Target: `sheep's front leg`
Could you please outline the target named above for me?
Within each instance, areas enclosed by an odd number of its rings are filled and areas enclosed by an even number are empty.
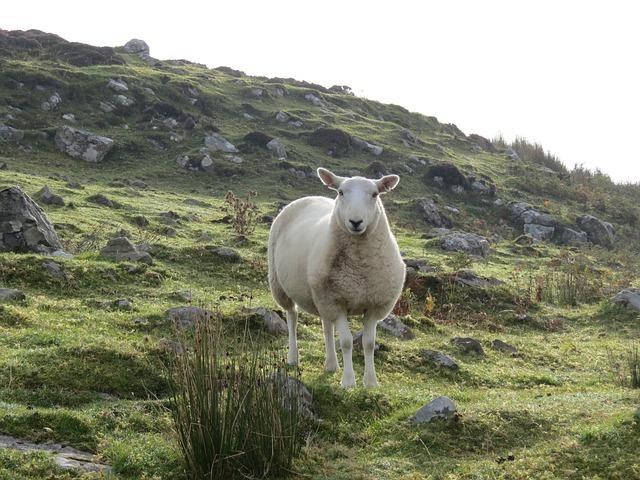
[[[322,323],[325,340],[325,350],[326,354],[324,367],[326,372],[336,372],[338,369],[338,362],[336,353],[334,333],[334,325],[332,321],[328,319],[322,318]]]
[[[338,330],[340,339],[340,344],[343,356],[343,374],[341,382],[341,386],[344,388],[350,388],[355,386],[355,377],[352,360],[353,338],[348,323],[347,317],[343,314],[336,319],[336,326]]]
[[[377,318],[365,314],[362,341],[363,346],[365,367],[363,380],[364,386],[369,388],[378,386],[375,369],[374,358],[375,342],[376,336]]]
[[[299,361],[297,341],[297,326],[298,314],[295,306],[292,308],[287,310],[286,313],[287,322],[289,337],[289,346],[287,358],[288,365],[298,365]]]

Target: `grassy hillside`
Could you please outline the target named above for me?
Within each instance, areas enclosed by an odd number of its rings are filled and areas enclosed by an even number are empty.
[[[605,175],[540,163],[535,156],[510,159],[501,143],[487,145],[436,119],[332,89],[293,80],[251,77],[227,68],[211,69],[185,61],[154,61],[118,49],[99,52],[44,35],[34,47],[28,42],[0,42],[0,122],[23,133],[19,141],[0,141],[0,189],[16,184],[32,196],[46,185],[65,199],[65,206],[43,205],[72,259],[55,259],[65,274],[55,275],[42,264],[50,258],[32,254],[0,253],[0,287],[22,289],[27,301],[0,304],[0,432],[36,442],[56,441],[93,452],[114,468],[114,479],[182,479],[180,458],[166,409],[167,383],[161,363],[170,353],[174,334],[165,310],[190,303],[221,311],[227,322],[241,322],[243,306],[275,307],[266,284],[268,220],[282,204],[306,194],[330,195],[312,173],[321,165],[345,175],[357,172],[374,177],[383,172],[399,173],[402,182],[384,201],[403,254],[433,267],[413,282],[405,319],[417,338],[403,342],[379,331],[382,350],[376,354],[379,390],[340,390],[338,376],[323,373],[323,336],[319,319],[303,313],[299,333],[303,381],[312,391],[318,420],[295,467],[299,478],[353,479],[358,478],[640,478],[640,430],[634,418],[639,392],[617,380],[625,367],[613,365],[639,339],[639,313],[612,304],[608,299],[623,287],[639,287],[640,191],[637,185],[614,185]],[[579,215],[590,214],[613,224],[616,234],[612,249],[596,245],[567,246],[521,239],[522,230],[509,219],[507,204],[522,200],[572,226]],[[432,229],[415,207],[416,198],[432,197],[457,229],[484,235],[492,244],[486,259],[441,250],[438,239],[423,238]],[[58,468],[48,456],[0,450],[0,479],[100,478]],[[56,149],[54,135],[65,124],[114,139],[116,145],[98,165],[72,158]],[[222,210],[228,189],[242,196],[253,190],[259,211],[255,233],[239,243]],[[123,228],[135,244],[149,243],[154,265],[108,261],[98,251]],[[464,173],[495,187],[495,195],[468,188],[458,193],[433,181],[429,168],[450,162]],[[453,422],[414,426],[407,420],[419,407],[441,394],[456,401],[459,414]],[[175,162],[181,154],[200,159],[205,139],[215,131],[238,147],[239,153],[210,152],[213,165],[205,171],[186,170]],[[505,282],[489,288],[466,287],[450,279],[461,268]],[[439,350],[457,359],[460,369],[450,373],[424,361],[423,349]],[[287,160],[244,138],[251,131],[278,138],[286,148]],[[467,335],[483,342],[486,356],[462,353],[449,339]],[[243,261],[233,264],[211,253],[219,245],[236,249]],[[313,145],[318,128],[338,129],[333,144]],[[118,93],[135,102],[106,113],[100,102],[114,103]],[[488,347],[497,338],[518,348],[511,355]],[[383,149],[379,156],[353,142],[353,135]],[[117,203],[112,209],[89,200],[97,193]],[[126,82],[127,90],[119,93],[107,86],[110,79]],[[119,299],[132,301],[123,308],[102,303]],[[363,359],[354,352],[357,376],[362,375]],[[150,224],[140,228],[137,216],[144,216]],[[275,118],[279,111],[289,115],[285,123]],[[353,319],[353,332],[360,330],[360,320]],[[50,100],[56,93],[61,101],[55,107]]]

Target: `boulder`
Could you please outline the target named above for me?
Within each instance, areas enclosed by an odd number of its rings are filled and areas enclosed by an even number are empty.
[[[24,136],[23,132],[12,127],[0,123],[0,142],[14,143],[18,143],[22,140]]]
[[[213,132],[208,134],[205,138],[205,145],[207,149],[211,152],[221,151],[227,153],[238,153],[238,149],[231,143],[226,139],[218,133]]]
[[[517,353],[518,349],[514,346],[507,343],[503,341],[498,339],[494,339],[491,344],[491,345],[493,349],[508,353]]]
[[[128,107],[132,106],[135,102],[134,100],[124,95],[120,94],[117,94],[112,97],[112,99],[116,105],[123,107]]]
[[[516,161],[520,159],[520,158],[516,151],[511,147],[507,147],[504,152],[506,157],[512,161]]]
[[[614,230],[612,224],[603,221],[591,215],[585,215],[578,218],[576,222],[579,228],[586,232],[589,240],[594,244],[609,248],[613,247],[614,237]]]
[[[464,232],[455,232],[444,235],[440,239],[440,245],[443,250],[461,252],[481,257],[486,257],[490,251],[490,245],[488,241],[485,237],[476,234]]]
[[[21,291],[16,289],[0,288],[0,303],[12,301],[24,301],[26,298],[25,294]]]
[[[144,57],[149,56],[150,52],[150,48],[146,42],[140,39],[131,39],[125,44],[123,48],[126,53],[135,54],[140,55],[138,56]]]
[[[153,261],[149,253],[143,251],[139,251],[135,245],[127,238],[121,236],[110,239],[105,247],[100,252],[103,257],[111,260],[120,261],[128,261],[145,263],[151,265]]]
[[[288,328],[286,322],[281,318],[279,314],[272,310],[262,307],[245,309],[245,313],[257,320],[269,333],[276,335],[288,335]]]
[[[640,288],[628,288],[616,294],[611,300],[614,303],[622,305],[626,307],[634,309],[640,311]]]
[[[243,141],[247,144],[258,147],[263,148],[267,148],[268,143],[272,141],[274,138],[262,132],[255,131],[249,133],[243,137]]]
[[[315,418],[312,410],[313,404],[313,395],[302,381],[293,377],[287,376],[285,380],[280,382],[286,396],[294,401],[297,397],[298,414],[302,417],[311,419]]]
[[[318,106],[322,106],[322,101],[319,97],[312,93],[306,93],[304,97],[307,101],[311,102],[313,105]]]
[[[338,157],[345,155],[350,151],[352,145],[350,136],[342,130],[331,128],[318,128],[309,136],[309,144],[315,146],[323,148],[327,154]]]
[[[351,141],[354,146],[366,152],[373,154],[375,156],[380,156],[383,152],[383,147],[370,143],[356,136],[352,136]]]
[[[480,342],[478,340],[468,337],[455,337],[451,339],[451,343],[457,347],[461,350],[466,353],[475,353],[479,355],[484,355],[485,353]]]
[[[282,111],[278,111],[275,116],[276,121],[280,122],[281,123],[286,123],[290,120],[290,116],[286,113]]]
[[[552,239],[555,231],[555,227],[550,227],[542,225],[532,223],[524,224],[523,231],[524,229],[524,234],[530,236],[533,240],[540,241],[548,241]]]
[[[453,275],[453,280],[460,285],[468,287],[483,288],[491,287],[501,285],[505,283],[495,278],[488,277],[484,277],[480,276],[469,270],[460,270]]]
[[[426,349],[421,352],[421,354],[424,358],[438,367],[447,369],[452,370],[458,370],[459,366],[456,361],[452,358],[441,352],[434,350]]]
[[[189,328],[194,325],[198,321],[207,321],[213,319],[213,314],[211,311],[195,306],[183,306],[179,307],[175,307],[170,309],[165,312],[166,318],[180,328]]]
[[[373,161],[365,168],[364,173],[367,176],[373,178],[380,178],[390,173],[385,165],[379,161]]]
[[[116,206],[114,202],[104,195],[99,193],[86,197],[89,202],[104,206],[109,208],[113,208]]]
[[[107,87],[115,91],[121,93],[119,92],[129,91],[128,86],[126,82],[121,80],[113,79],[109,79],[108,84],[107,82]]]
[[[0,170],[7,170],[8,167],[6,162],[0,161]]]
[[[100,163],[114,146],[114,142],[111,138],[95,135],[85,131],[68,126],[64,126],[57,130],[55,138],[55,143],[58,149],[63,152],[74,158],[83,160],[92,163]]]
[[[24,192],[18,186],[0,190],[0,252],[11,252],[22,253],[31,252],[47,254],[57,250],[62,250],[62,245],[52,225],[45,212]]]
[[[452,227],[452,221],[447,216],[440,212],[440,211],[432,198],[422,198],[415,201],[415,206],[423,219],[429,224],[435,227],[443,227],[448,228]]]
[[[42,203],[50,205],[64,206],[65,204],[63,197],[53,192],[49,187],[45,185],[42,189],[35,194],[35,198]]]
[[[275,138],[266,144],[266,148],[273,152],[277,155],[279,159],[287,159],[287,155],[285,147],[279,139]]]
[[[555,239],[559,244],[564,245],[577,246],[585,244],[588,240],[588,236],[586,232],[580,231],[575,230],[570,228],[561,226],[561,227],[556,228],[555,235]]]
[[[493,153],[497,152],[494,146],[490,140],[477,134],[471,134],[467,137],[470,142],[476,145],[482,150],[488,152]]]
[[[222,260],[231,263],[238,263],[242,261],[241,255],[235,250],[231,248],[227,247],[214,247],[216,248],[206,249],[213,255]]]
[[[432,422],[439,419],[446,420],[452,419],[455,415],[457,410],[454,402],[449,398],[445,396],[440,396],[427,404],[420,408],[412,418],[412,421],[416,424],[423,424]]]
[[[446,162],[431,166],[427,170],[424,179],[429,182],[442,183],[442,186],[449,187],[460,187],[464,189],[468,186],[468,182],[466,176],[454,165]],[[436,180],[438,177],[440,181]]]
[[[408,326],[403,323],[396,315],[391,314],[384,319],[379,321],[377,325],[378,327],[397,338],[404,340],[410,340],[415,338],[415,335]]]

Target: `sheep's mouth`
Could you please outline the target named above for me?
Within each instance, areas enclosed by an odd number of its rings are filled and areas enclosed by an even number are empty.
[[[349,233],[351,233],[353,235],[361,235],[365,232],[367,227],[357,227],[359,228],[350,227],[349,229],[348,227]]]

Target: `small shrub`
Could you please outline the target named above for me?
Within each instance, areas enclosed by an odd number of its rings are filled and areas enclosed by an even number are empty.
[[[218,322],[200,320],[195,323],[193,342],[188,342],[184,334],[179,334],[181,347],[168,364],[171,394],[170,404],[179,446],[182,453],[188,478],[202,480],[246,478],[261,478],[274,475],[284,476],[289,472],[293,458],[299,453],[301,446],[298,392],[290,390],[292,383],[284,373],[284,359],[278,354],[257,347],[246,339],[232,343],[223,336]]]
[[[627,350],[617,354],[611,351],[608,352],[609,361],[616,383],[626,387],[635,388],[640,388],[640,352],[637,344],[632,344]]]
[[[258,211],[257,205],[251,199],[258,194],[254,191],[250,191],[244,199],[235,195],[233,191],[229,191],[224,198],[223,210],[231,216],[231,224],[236,234],[241,237],[245,237],[251,235],[255,230],[255,222]]]
[[[401,294],[395,305],[393,310],[393,314],[400,316],[405,316],[411,314],[411,306],[413,299],[413,294],[409,288],[405,288]]]

